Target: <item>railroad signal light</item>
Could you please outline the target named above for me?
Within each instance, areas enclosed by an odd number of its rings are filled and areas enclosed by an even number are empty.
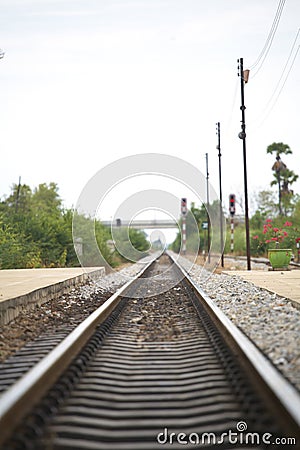
[[[187,214],[187,198],[181,198],[181,214],[184,216],[188,215]]]
[[[229,212],[231,216],[234,216],[236,211],[235,206],[235,194],[230,194],[229,197]]]

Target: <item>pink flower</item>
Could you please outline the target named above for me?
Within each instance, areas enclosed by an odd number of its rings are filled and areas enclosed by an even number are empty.
[[[263,247],[264,244],[273,244],[273,248],[276,243],[276,248],[280,247],[281,243],[285,242],[286,238],[288,238],[290,234],[285,229],[285,227],[292,227],[292,223],[288,220],[280,227],[276,226],[277,220],[273,223],[272,219],[266,219],[262,229],[262,234],[265,235],[262,240],[261,235],[256,235],[252,238],[257,241],[259,245]],[[300,236],[297,238],[294,237],[296,231],[298,233],[297,228],[292,228],[293,234],[292,238],[299,246],[300,240]]]

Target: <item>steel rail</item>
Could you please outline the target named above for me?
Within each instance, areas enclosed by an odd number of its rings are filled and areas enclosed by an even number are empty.
[[[299,434],[300,426],[300,395],[298,391],[276,368],[245,334],[235,325],[230,320],[214,302],[194,281],[187,272],[173,256],[170,252],[168,255],[176,266],[182,273],[194,292],[204,305],[206,310],[217,325],[219,330],[229,345],[234,346],[236,352],[248,372],[254,379],[257,388],[261,387],[260,391],[263,396],[268,390],[268,398],[272,403],[274,408],[280,411],[285,419],[288,419],[292,425],[291,431]],[[287,425],[286,421],[284,420],[282,424]]]
[[[119,289],[101,306],[97,309],[79,325],[59,344],[45,357],[40,361],[0,397],[0,446],[10,437],[12,431],[42,398],[54,383],[62,374],[94,333],[97,326],[103,322],[111,313],[119,303],[126,291],[136,280],[142,276],[149,267],[153,264],[156,259],[154,257],[135,277],[127,282]]]

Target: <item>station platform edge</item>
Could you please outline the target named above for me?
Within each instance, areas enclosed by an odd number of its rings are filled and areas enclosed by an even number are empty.
[[[228,275],[236,275],[247,281],[252,283],[257,286],[267,290],[289,300],[294,306],[300,309],[300,269],[293,269],[291,270],[278,270],[274,271],[262,270],[226,270],[222,272]]]
[[[61,268],[39,269],[24,269],[0,270],[0,325],[4,325],[16,318],[21,311],[28,310],[44,303],[49,300],[56,298],[66,292],[80,283],[85,281],[89,278],[96,279],[105,275],[105,271],[104,267],[93,267],[83,268]]]

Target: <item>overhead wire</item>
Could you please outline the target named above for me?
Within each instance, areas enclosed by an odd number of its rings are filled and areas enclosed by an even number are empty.
[[[286,0],[280,0],[277,9],[272,25],[264,46],[262,50],[254,63],[250,66],[250,70],[253,70],[255,68],[259,65],[258,69],[256,71],[251,77],[253,79],[257,74],[260,70],[269,52],[275,36],[280,20],[285,3]]]
[[[280,0],[277,9],[275,17],[274,17],[272,25],[266,41],[263,48],[261,52],[254,63],[250,67],[251,71],[252,70],[257,66],[264,55],[267,51],[266,56],[267,54],[273,41],[275,34],[277,30],[278,26],[282,13],[283,8],[286,0]]]
[[[255,77],[262,67],[267,56],[270,50],[278,27],[286,0],[279,0],[275,16],[270,30],[265,43],[260,53],[255,61],[249,68],[251,71],[259,65],[257,69],[251,77],[252,80]],[[271,101],[275,94],[281,81],[291,56],[297,40],[300,29],[298,32],[294,42],[287,61],[284,67],[283,71],[279,80],[270,99],[267,104],[264,110],[265,110]],[[299,48],[298,48],[290,68],[282,86],[270,111],[273,109],[286,82],[288,77],[296,58]],[[237,83],[233,98],[233,102],[229,119],[228,120],[228,126],[231,124],[236,97],[238,84]],[[269,114],[264,118],[265,121]]]
[[[282,79],[287,68],[288,64],[290,60],[300,32],[300,27],[298,30],[295,38],[290,51],[286,62],[284,66],[280,77],[274,89],[272,94],[265,107],[263,111],[267,110],[267,109],[269,105],[273,99]],[[293,63],[292,64],[289,70],[289,73],[292,67]],[[281,93],[283,87],[285,82],[280,90]],[[297,49],[296,53],[296,55],[298,51]],[[295,56],[294,58],[293,62],[295,60]]]
[[[294,64],[298,53],[300,48],[300,45],[299,45],[295,53],[292,61],[290,66],[283,83],[272,105],[267,114],[262,121],[259,126],[261,126],[265,121],[268,117],[272,111],[277,102],[282,91],[286,83]]]

